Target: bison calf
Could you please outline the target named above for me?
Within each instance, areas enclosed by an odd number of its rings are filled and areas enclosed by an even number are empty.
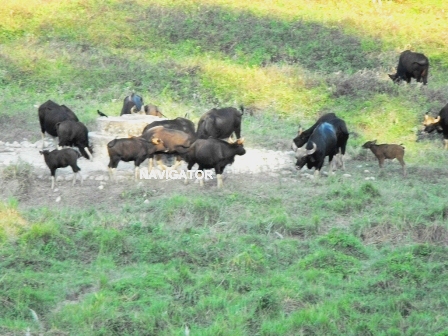
[[[40,152],[44,157],[44,159],[51,172],[52,180],[51,189],[54,189],[56,169],[60,168],[64,168],[70,166],[74,172],[73,183],[72,185],[74,185],[76,181],[77,175],[80,169],[77,165],[77,160],[80,156],[80,153],[73,149],[69,148],[63,148],[65,149],[51,151],[45,150]],[[82,186],[83,180],[82,175],[80,173],[81,184]]]
[[[363,144],[362,148],[370,149],[377,158],[379,162],[379,166],[381,169],[386,158],[391,160],[396,158],[400,163],[403,170],[403,174],[406,178],[407,173],[406,172],[406,167],[405,163],[403,159],[405,150],[405,146],[394,144],[383,144],[377,145],[376,143],[377,140],[369,141]]]

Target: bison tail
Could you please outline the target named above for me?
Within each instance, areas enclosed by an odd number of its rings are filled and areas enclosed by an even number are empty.
[[[242,105],[240,105],[241,114],[243,115],[244,113],[244,106]]]

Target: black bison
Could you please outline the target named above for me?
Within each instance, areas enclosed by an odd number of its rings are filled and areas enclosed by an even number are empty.
[[[59,142],[58,146],[63,147],[67,146],[71,147],[73,146],[77,147],[83,156],[88,159],[92,161],[92,148],[89,144],[88,130],[86,126],[81,122],[70,120],[66,120],[56,124],[57,134],[58,134]]]
[[[233,163],[236,155],[244,155],[246,152],[243,146],[244,139],[239,139],[233,143],[229,143],[220,139],[210,138],[206,139],[199,139],[194,142],[189,149],[185,157],[188,164],[188,171],[197,163],[199,167],[198,170],[210,169],[214,168],[217,178],[217,188],[223,188],[222,174],[226,166]],[[200,185],[204,186],[204,180],[203,177],[200,181]],[[188,183],[187,178],[184,183]]]
[[[448,103],[441,110],[436,118],[429,116],[426,114],[424,119],[423,126],[425,126],[424,131],[430,133],[435,130],[439,133],[443,133],[444,143],[444,149],[448,149]]]
[[[180,165],[183,155],[185,155],[188,149],[194,141],[189,134],[177,129],[166,128],[163,126],[157,126],[147,129],[142,133],[142,137],[146,139],[156,138],[162,140],[164,144],[165,149],[163,151],[159,151],[149,156],[148,171],[151,172],[153,165],[153,160],[154,154],[158,154],[157,158],[156,158],[158,165],[162,170],[168,168],[162,163],[161,159],[160,154],[172,154],[177,155],[176,163],[174,164],[173,169],[175,169]]]
[[[413,52],[409,50],[405,50],[400,55],[396,73],[394,74],[389,74],[389,77],[396,83],[397,83],[403,80],[410,84],[411,78],[415,78],[417,82],[421,82],[425,85],[427,84],[427,80],[429,68],[429,60],[424,54],[418,53]]]
[[[56,103],[51,100],[47,101],[38,107],[38,115],[41,128],[42,136],[42,150],[44,145],[45,132],[55,138],[58,136],[56,126],[59,123],[68,120],[79,121],[77,117],[74,112],[64,105],[60,105]]]
[[[122,161],[128,162],[133,161],[135,166],[134,173],[134,180],[137,180],[139,165],[155,152],[165,150],[163,143],[160,139],[153,138],[149,141],[140,137],[128,138],[114,139],[107,144],[107,149],[109,154],[110,160],[108,165],[109,173],[111,180],[116,180],[115,172],[119,162]]]
[[[304,131],[300,127],[297,137],[293,139],[293,144],[292,148],[295,152],[299,148],[305,145],[316,128],[318,126],[323,122],[327,122],[333,126],[335,130],[337,139],[337,148],[339,156],[340,156],[338,160],[344,171],[345,169],[345,164],[343,158],[345,154],[347,142],[349,137],[349,133],[345,121],[339,118],[333,113],[328,113],[321,116],[315,123],[315,124],[308,129]]]
[[[44,156],[44,159],[51,172],[52,179],[51,189],[54,189],[55,181],[56,170],[59,168],[64,168],[70,166],[74,173],[73,181],[72,185],[75,184],[78,172],[81,170],[77,165],[77,160],[80,156],[79,152],[78,152],[73,149],[69,148],[59,149],[61,150],[56,149],[50,152],[49,150],[40,151],[40,154]],[[83,180],[82,175],[79,173],[82,185]]]
[[[143,109],[143,98],[140,96],[133,93],[129,96],[125,97],[120,115],[121,116],[125,114],[132,114],[140,112],[144,112]]]
[[[327,156],[329,157],[329,166],[330,164],[329,173],[331,174],[333,166],[332,159],[338,152],[337,139],[335,127],[328,122],[323,122],[316,127],[305,145],[296,149],[296,156],[297,160],[296,165],[296,169],[301,169],[306,164],[308,169],[315,168],[314,176],[319,178],[320,171]]]
[[[240,111],[232,107],[217,109],[215,108],[205,113],[200,119],[198,123],[197,134],[198,139],[206,139],[210,137],[218,139],[223,139],[230,138],[233,132],[239,140],[241,137],[241,124],[242,116],[244,113],[244,109],[241,105]]]
[[[376,143],[377,139],[372,141],[369,141],[363,144],[362,148],[370,149],[377,158],[379,163],[379,167],[382,168],[384,163],[385,159],[389,159],[391,160],[396,158],[400,163],[403,170],[403,174],[406,178],[406,168],[404,160],[403,160],[405,149],[402,145],[392,144],[383,144],[377,145]]]

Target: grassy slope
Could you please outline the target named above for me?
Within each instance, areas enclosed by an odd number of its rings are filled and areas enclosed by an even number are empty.
[[[132,90],[141,93],[146,101],[159,105],[171,118],[190,112],[194,120],[213,106],[244,104],[253,115],[244,119],[243,132],[250,146],[274,147],[279,139],[285,144],[294,136],[298,123],[309,125],[321,112],[332,111],[343,117],[358,137],[350,139],[349,152],[362,157],[358,146],[367,139],[405,143],[412,173],[424,177],[426,181],[406,181],[383,178],[376,184],[360,183],[361,175],[344,184],[339,178],[325,180],[325,189],[306,182],[297,187],[254,184],[250,194],[239,189],[216,194],[205,191],[191,197],[175,193],[161,197],[136,189],[122,195],[123,204],[114,216],[94,209],[55,211],[39,208],[20,214],[15,203],[0,207],[0,267],[7,270],[0,278],[0,332],[4,334],[39,329],[28,309],[37,312],[48,334],[94,335],[180,335],[187,321],[196,335],[341,335],[443,334],[446,326],[446,266],[446,206],[444,185],[436,184],[440,175],[443,179],[447,156],[438,150],[441,143],[415,143],[416,131],[425,112],[437,113],[446,102],[447,46],[445,17],[448,7],[441,1],[384,1],[380,9],[368,1],[355,7],[348,1],[228,1],[6,1],[0,10],[0,120],[9,122],[18,117],[17,128],[36,140],[39,136],[35,107],[49,98],[68,105],[88,124],[94,121],[96,108],[110,114],[119,114],[122,98]],[[429,87],[393,86],[386,75],[396,64],[399,51],[409,48],[423,52],[431,59]],[[314,195],[310,203],[304,195]],[[149,196],[150,204],[141,205]]]

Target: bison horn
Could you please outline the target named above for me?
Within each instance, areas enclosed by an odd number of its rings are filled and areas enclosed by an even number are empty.
[[[440,115],[438,117],[434,119],[434,123],[435,123],[439,122],[441,118]]]
[[[239,145],[242,145],[244,142],[244,138],[239,138],[241,139],[237,139],[236,143]]]
[[[295,152],[298,148],[294,142],[293,140],[291,144],[291,149]]]
[[[301,126],[298,131],[299,136],[303,131],[303,129]]]
[[[313,142],[312,141],[313,147],[311,150],[308,150],[306,151],[307,155],[311,155],[311,154],[315,153],[316,149],[317,149],[317,145]]]

